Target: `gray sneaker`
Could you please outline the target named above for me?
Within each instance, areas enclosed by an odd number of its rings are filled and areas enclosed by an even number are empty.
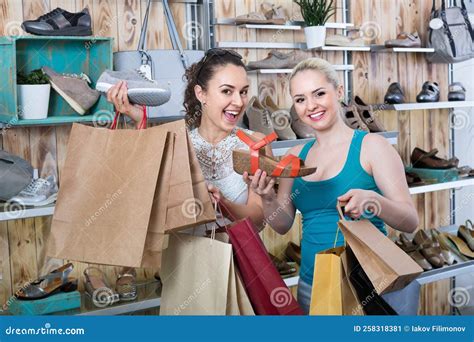
[[[15,202],[25,206],[42,206],[50,204],[55,202],[57,198],[58,188],[54,176],[50,176],[45,179],[39,178],[32,180],[29,185],[16,196],[10,199],[8,202]]]
[[[148,78],[144,73],[139,70],[116,71],[106,70],[101,75],[96,85],[96,89],[101,92],[105,93],[115,84],[123,80],[127,82],[128,92],[128,96],[131,103],[148,106],[159,106],[169,101],[171,96],[171,92],[169,88],[158,85],[158,83]]]
[[[50,80],[51,85],[56,92],[67,101],[68,104],[77,112],[82,115],[83,115],[96,103],[100,96],[99,92],[89,87],[91,81],[85,73],[77,74],[58,73],[46,66],[42,67],[43,72],[47,75]]]
[[[245,114],[248,119],[248,126],[250,130],[257,132],[263,133],[264,135],[268,135],[274,132],[274,130],[270,116],[270,112],[262,105],[256,96],[253,96],[250,100],[247,106]]]

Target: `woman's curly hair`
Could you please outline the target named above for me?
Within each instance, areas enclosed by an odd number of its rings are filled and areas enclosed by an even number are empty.
[[[202,109],[200,101],[196,97],[194,89],[196,85],[200,85],[206,91],[210,80],[213,78],[218,68],[230,64],[242,67],[245,69],[245,66],[241,59],[231,53],[227,53],[223,55],[212,55],[203,57],[201,60],[191,65],[185,72],[184,78],[187,82],[186,88],[184,94],[184,100],[183,104],[185,109],[185,119],[188,129],[192,129],[200,126],[202,113]]]

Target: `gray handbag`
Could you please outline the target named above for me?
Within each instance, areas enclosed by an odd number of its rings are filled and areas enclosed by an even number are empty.
[[[118,52],[114,53],[114,70],[125,70],[135,68],[139,68],[160,84],[171,89],[171,96],[170,101],[159,107],[148,107],[148,117],[159,117],[184,116],[184,108],[183,104],[186,82],[184,79],[185,70],[192,64],[200,60],[204,55],[204,51],[198,50],[184,50],[180,41],[174,20],[167,0],[163,0],[164,13],[166,18],[171,40],[173,46],[173,50],[146,50],[146,36],[151,0],[148,0],[142,27],[137,51]]]
[[[446,8],[445,0],[442,0],[442,5],[440,10],[435,10],[435,0],[433,0],[431,15],[430,26],[428,32],[428,42],[427,46],[435,49],[435,52],[427,54],[426,57],[431,63],[454,63],[461,62],[474,57],[474,33],[468,15],[464,0],[461,0],[461,7],[457,7],[456,0],[454,2],[454,7]]]
[[[33,167],[25,160],[17,156],[12,155],[0,149],[0,200],[6,201],[15,196],[24,189],[26,188],[33,178]]]

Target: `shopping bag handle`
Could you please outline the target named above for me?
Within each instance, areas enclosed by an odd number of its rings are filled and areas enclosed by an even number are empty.
[[[142,116],[142,120],[140,122],[137,127],[138,130],[145,129],[146,129],[147,125],[147,111],[146,106],[142,106],[143,112]],[[118,111],[116,111],[115,114],[114,119],[110,128],[110,129],[114,130],[117,129],[119,119],[121,115],[122,114]]]
[[[340,219],[344,221],[346,221],[345,216],[345,211],[344,209],[347,202],[345,202],[337,201],[337,209],[339,216]]]

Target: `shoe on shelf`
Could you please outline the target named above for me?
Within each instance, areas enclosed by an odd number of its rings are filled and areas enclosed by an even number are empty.
[[[357,108],[355,105],[351,104],[348,105],[344,103],[342,103],[342,113],[343,119],[347,126],[355,130],[358,130],[369,131],[368,127],[367,126],[360,116]]]
[[[253,12],[246,14],[237,16],[234,22],[238,25],[243,24],[260,24],[279,25],[283,25],[286,23],[287,17],[282,7],[273,5],[269,3],[265,2],[261,6],[262,13],[258,12]]]
[[[433,267],[419,251],[419,247],[414,244],[403,232],[399,236],[398,240],[395,241],[396,245],[402,249],[406,253],[425,271],[433,270]]]
[[[75,111],[81,115],[84,115],[98,100],[101,94],[88,86],[91,82],[90,78],[84,73],[79,74],[69,73],[59,73],[44,65],[42,68],[43,73],[48,77],[53,88]]]
[[[308,125],[303,122],[298,115],[293,105],[290,110],[291,120],[291,127],[294,132],[299,139],[315,138],[315,131]]]
[[[297,269],[294,264],[296,263],[292,262],[288,262],[284,261],[269,253],[270,258],[281,276],[290,276],[296,274],[297,270]]]
[[[474,230],[473,225],[471,220],[466,220],[465,224],[460,226],[458,230],[458,237],[462,238],[467,244],[471,250],[472,251],[474,252]]]
[[[459,252],[464,256],[470,259],[474,259],[474,251],[472,251],[464,240],[457,236],[450,234],[446,234],[446,235],[456,247]]]
[[[80,12],[76,13],[72,13],[60,8],[57,8],[52,11],[41,16],[34,20],[27,20],[22,23],[22,27],[26,32],[37,35],[46,36],[92,36],[91,21],[91,17],[87,8],[85,8]]]
[[[448,160],[437,157],[438,149],[432,149],[429,153],[417,147],[413,151],[410,158],[413,167],[417,168],[438,169],[442,169],[457,168],[458,166],[459,160],[455,157]]]
[[[422,254],[430,263],[433,267],[438,268],[442,267],[443,265],[447,263],[442,253],[439,243],[435,241],[427,234],[425,230],[421,229],[418,230],[413,239],[413,243],[420,247],[420,250]]]
[[[109,285],[107,281],[104,273],[100,269],[96,267],[90,266],[84,270],[84,280],[86,293],[90,296],[94,305],[98,307],[105,307],[113,304],[119,301],[119,296]]]
[[[403,32],[397,35],[397,38],[395,39],[385,41],[385,47],[390,48],[398,47],[407,48],[417,48],[421,47],[421,40],[417,32],[416,31],[412,33]]]
[[[470,259],[461,253],[460,252],[456,246],[449,238],[447,233],[443,233],[434,228],[432,230],[431,228],[431,233],[434,239],[436,239],[442,248],[449,251],[456,256],[456,258],[460,261],[467,261]]]
[[[352,47],[362,47],[367,45],[365,40],[362,37],[352,38],[348,36],[337,34],[334,35],[330,35],[326,36],[325,43],[326,46],[331,46]]]
[[[272,121],[270,117],[270,113],[261,103],[255,95],[250,100],[245,111],[244,119],[242,120],[246,123],[250,130],[264,134],[265,136],[269,135],[274,132]]]
[[[136,281],[136,273],[135,268],[125,267],[121,271],[116,281],[115,289],[119,297],[119,301],[129,301],[134,300],[138,297]]]
[[[261,60],[257,61],[249,62],[245,68],[249,71],[253,70],[266,69],[292,69],[301,61],[307,58],[312,57],[312,53],[299,50],[296,50],[288,53],[284,53],[277,50],[271,50],[265,58]]]
[[[466,95],[466,90],[462,83],[458,82],[454,82],[449,85],[448,101],[465,101]]]
[[[285,250],[285,254],[288,260],[296,262],[299,265],[301,265],[301,247],[292,242],[289,242]]]
[[[419,175],[413,172],[409,172],[405,171],[406,178],[408,186],[411,187],[424,185],[426,184],[419,176]]]
[[[18,203],[24,206],[35,206],[35,207],[48,205],[54,203],[57,198],[58,189],[55,178],[54,176],[49,176],[45,179],[39,178],[32,180],[28,186],[17,195],[10,199],[8,202],[13,202]]]
[[[159,85],[156,81],[149,79],[141,70],[131,69],[133,70],[117,71],[107,70],[102,73],[97,82],[96,89],[104,94],[113,86],[122,80],[127,82],[128,96],[131,103],[147,106],[154,107],[162,105],[168,102],[171,96],[170,88]]]
[[[405,96],[403,91],[399,83],[397,82],[393,82],[395,83],[390,84],[384,97],[384,99],[385,103],[390,104],[400,104],[405,102]]]
[[[246,150],[233,150],[233,169],[239,174],[246,172],[250,175],[254,175],[258,168],[260,169],[272,177],[290,178],[301,177],[314,173],[317,168],[305,167],[304,161],[293,155],[288,155],[282,158],[268,157],[262,150],[265,146],[275,140],[277,136],[275,132],[256,142],[242,131],[238,129],[237,134],[238,138],[249,146],[250,151]]]
[[[371,132],[384,132],[386,131],[382,123],[375,112],[372,107],[364,103],[364,102],[359,96],[355,96],[355,105],[360,116],[362,120]]]
[[[270,117],[272,121],[272,125],[274,130],[277,134],[280,140],[292,140],[297,139],[296,135],[293,131],[291,127],[291,115],[289,111],[285,109],[279,109],[278,107],[270,96],[266,96],[263,101],[263,105],[270,113]]]
[[[433,82],[427,81],[423,84],[422,89],[416,98],[417,102],[420,103],[438,102],[440,98],[440,91],[439,86],[437,82]]]
[[[35,300],[45,298],[60,292],[71,292],[77,290],[77,286],[78,282],[76,278],[69,277],[69,275],[72,271],[74,267],[72,263],[68,263],[52,271],[46,275],[42,276],[30,283],[28,283],[16,292],[15,297],[21,300]]]

